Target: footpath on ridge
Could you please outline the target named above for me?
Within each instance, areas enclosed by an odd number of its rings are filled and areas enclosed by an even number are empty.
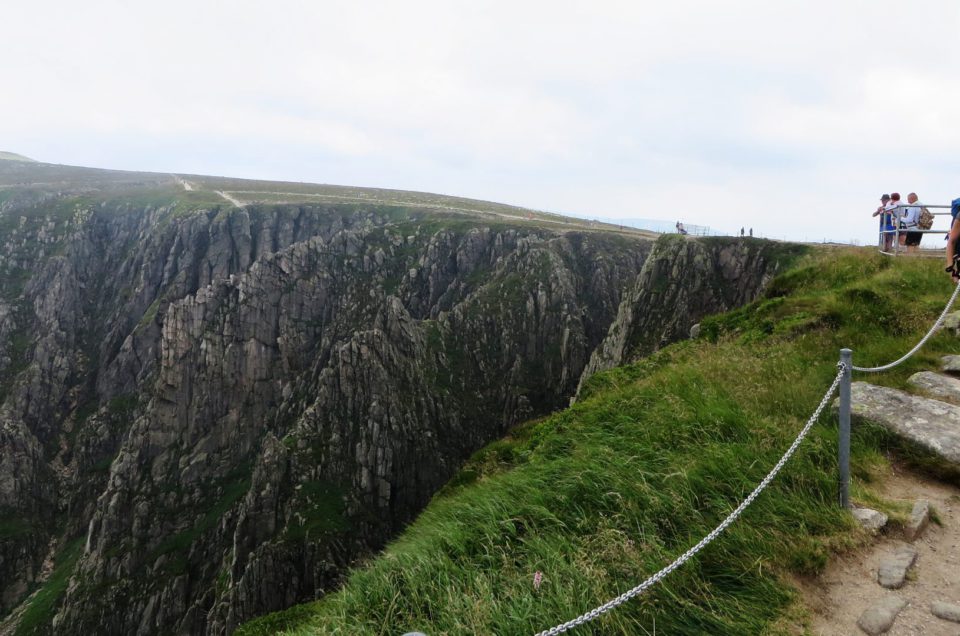
[[[839,636],[853,633],[855,624],[865,634],[955,636],[960,630],[960,489],[953,485],[937,481],[894,467],[879,495],[897,510],[893,522],[887,514],[868,508],[854,508],[853,513],[864,527],[878,534],[877,540],[864,550],[832,562],[817,582],[803,585],[807,602],[814,610],[813,633],[822,636]],[[853,418],[879,425],[922,452],[937,457],[942,467],[960,474],[960,378],[948,373],[960,373],[960,356],[944,356],[941,374],[924,370],[909,377],[911,392],[854,381],[850,389]]]

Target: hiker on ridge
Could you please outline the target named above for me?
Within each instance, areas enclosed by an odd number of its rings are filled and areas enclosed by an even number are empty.
[[[885,212],[885,208],[890,200],[890,194],[883,194],[880,199],[881,204],[872,215],[874,217],[880,216],[879,223],[879,244],[884,251],[889,251],[889,243],[888,238],[892,235],[884,234],[885,231],[894,229],[890,223],[889,214]]]
[[[922,205],[918,203],[918,196],[914,193],[910,193],[907,198],[908,206],[901,208],[900,223],[900,229],[907,232],[900,234],[900,246],[906,246],[907,253],[917,253],[923,235],[922,232],[917,231],[921,213]]]
[[[893,250],[893,245],[896,234],[894,231],[899,223],[900,205],[900,194],[895,192],[890,195],[890,199],[884,206],[884,212],[887,216],[885,227],[887,232],[885,235],[885,246],[884,251],[889,252]]]

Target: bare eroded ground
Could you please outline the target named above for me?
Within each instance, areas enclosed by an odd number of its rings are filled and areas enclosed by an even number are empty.
[[[856,626],[856,621],[864,610],[883,595],[897,595],[909,602],[887,634],[897,636],[922,634],[926,636],[960,636],[960,625],[937,618],[930,613],[930,604],[937,601],[960,603],[960,489],[918,477],[914,474],[897,470],[887,481],[881,493],[888,500],[901,502],[910,507],[916,499],[928,499],[942,525],[931,523],[924,534],[913,543],[920,554],[918,560],[904,587],[894,591],[884,589],[876,582],[878,565],[904,541],[897,531],[882,536],[873,544],[856,553],[833,561],[817,582],[804,586],[805,598],[812,611],[811,633],[820,636],[847,636],[864,633]]]

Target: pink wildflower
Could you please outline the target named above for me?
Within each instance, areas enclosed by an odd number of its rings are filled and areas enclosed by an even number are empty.
[[[535,590],[539,590],[541,584],[543,579],[543,574],[540,570],[534,573],[533,584]]]

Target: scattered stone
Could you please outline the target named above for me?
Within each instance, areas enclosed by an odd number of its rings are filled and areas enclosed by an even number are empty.
[[[919,537],[921,533],[925,530],[929,522],[930,516],[930,506],[928,501],[924,500],[917,500],[913,507],[910,518],[905,529],[905,534],[908,540],[912,541]]]
[[[867,508],[854,508],[850,510],[852,514],[862,527],[874,533],[876,533],[886,525],[888,520],[888,516],[881,512]]]
[[[880,564],[878,571],[878,583],[882,586],[888,589],[899,589],[904,585],[907,573],[915,563],[918,555],[917,551],[912,545],[904,544],[897,548],[894,554]]]
[[[856,624],[865,632],[871,636],[875,636],[887,632],[892,626],[897,616],[908,603],[895,595],[889,595],[878,600],[862,613]]]
[[[931,606],[931,612],[939,618],[953,622],[960,623],[960,605],[943,602],[934,602]]]
[[[942,357],[942,370],[946,372],[955,373],[960,373],[960,355],[948,355]]]
[[[854,416],[872,421],[949,462],[960,466],[960,407],[937,400],[917,396],[892,388],[875,386],[864,382],[854,382],[851,387],[852,412]]]
[[[947,315],[944,319],[941,328],[949,331],[956,335],[960,336],[960,311],[956,311]]]
[[[693,325],[690,329],[689,335],[690,339],[694,339],[698,338],[701,332],[701,325],[702,324],[698,323]]]
[[[950,400],[960,402],[960,378],[953,377],[928,371],[913,374],[908,380],[910,384],[937,398]]]

